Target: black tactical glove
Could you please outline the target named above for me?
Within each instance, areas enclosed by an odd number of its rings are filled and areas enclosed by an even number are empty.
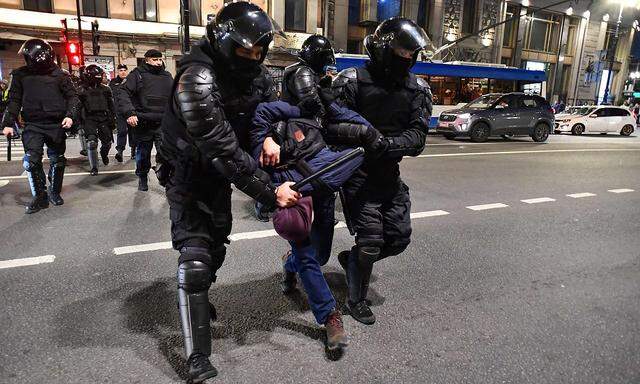
[[[313,97],[307,97],[301,100],[297,105],[301,112],[301,116],[306,117],[313,117],[319,115],[324,115],[324,107],[322,101],[318,95],[314,95]]]
[[[360,137],[363,147],[367,153],[374,156],[378,156],[384,151],[386,146],[386,142],[383,135],[376,129],[372,127],[368,127],[361,133]]]
[[[165,163],[159,163],[152,167],[161,186],[165,188],[170,179],[173,168],[169,164]]]

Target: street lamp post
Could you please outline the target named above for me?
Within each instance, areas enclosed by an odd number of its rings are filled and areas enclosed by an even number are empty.
[[[621,2],[620,5],[619,15],[616,23],[616,27],[613,39],[613,45],[612,50],[608,52],[609,56],[609,65],[606,83],[605,89],[603,97],[602,103],[606,103],[609,97],[610,89],[610,84],[613,70],[613,66],[615,55],[617,48],[619,37],[619,30],[622,19],[622,14],[624,7],[624,3]]]

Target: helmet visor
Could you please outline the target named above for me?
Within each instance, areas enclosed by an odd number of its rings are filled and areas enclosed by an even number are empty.
[[[240,17],[225,21],[222,25],[219,26],[222,30],[227,32],[228,36],[243,47],[249,49],[257,45],[267,45],[271,42],[273,34],[277,34],[287,38],[284,32],[277,22],[261,11],[251,11]]]
[[[433,50],[433,45],[430,39],[422,28],[416,26],[410,23],[403,23],[398,31],[392,33],[382,38],[389,40],[390,47],[399,52],[403,51],[412,54],[418,51],[427,50]]]

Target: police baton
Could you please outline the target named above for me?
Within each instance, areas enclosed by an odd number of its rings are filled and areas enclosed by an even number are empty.
[[[12,143],[12,136],[14,135],[10,135],[6,136],[8,144],[7,145],[7,161],[9,162],[11,161]]]
[[[293,191],[299,191],[301,188],[317,179],[323,175],[331,171],[349,161],[361,155],[365,152],[362,147],[358,147],[341,157],[325,167],[308,176],[290,187]]]

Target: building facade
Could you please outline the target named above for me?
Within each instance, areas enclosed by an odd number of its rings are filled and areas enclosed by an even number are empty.
[[[158,49],[164,53],[168,71],[175,73],[176,64],[181,57],[180,34],[180,2],[176,0],[79,0],[86,61],[97,60],[112,67],[122,63],[132,68],[142,61],[145,51],[151,48]],[[62,19],[67,19],[70,41],[78,41],[78,23],[76,15],[76,2],[72,0],[0,0],[0,78],[6,79],[12,70],[24,64],[23,58],[16,54],[24,41],[32,37],[42,38],[52,43],[62,68],[69,68],[61,37]],[[322,0],[251,0],[265,10],[287,31],[288,39],[277,39],[266,61],[267,66],[272,66],[277,77],[281,68],[293,61],[295,51],[309,34],[323,31],[326,3]],[[190,0],[191,17],[190,24],[190,35],[193,41],[205,35],[205,23],[229,0]],[[99,26],[99,57],[93,57],[91,25],[96,20]]]
[[[558,1],[496,0],[345,0],[348,13],[336,13],[335,27],[343,29],[335,35],[345,34],[346,38],[335,43],[349,53],[363,53],[362,40],[367,34],[372,32],[380,21],[393,16],[402,16],[414,20],[425,29],[437,48],[465,36],[472,36],[433,58],[449,63],[453,61],[497,64],[546,72],[547,80],[545,90],[539,85],[527,86],[513,83],[486,79],[461,79],[434,77],[429,79],[436,96],[437,102],[447,104],[462,102],[483,93],[513,90],[522,90],[540,93],[553,102],[560,99],[570,104],[602,102],[610,67],[610,95],[615,95],[619,103],[622,99],[622,92],[628,76],[629,54],[634,35],[633,23],[635,9],[628,9],[622,13],[617,45],[614,37],[620,9],[618,4],[606,1],[572,2],[542,10]]]

